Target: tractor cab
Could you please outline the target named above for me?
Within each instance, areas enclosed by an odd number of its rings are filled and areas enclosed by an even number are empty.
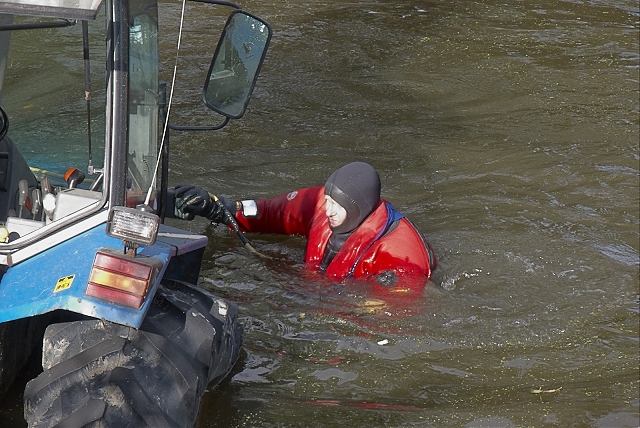
[[[151,0],[82,1],[14,0],[0,3],[0,264],[10,266],[52,246],[59,240],[84,231],[107,219],[107,213],[113,206],[138,207],[164,217],[169,143],[171,86],[159,81],[158,4]],[[237,8],[228,19],[206,76],[202,91],[204,104],[221,117],[221,124],[172,128],[189,131],[218,129],[244,114],[269,42],[270,30],[265,22]],[[59,239],[48,239],[64,231]]]

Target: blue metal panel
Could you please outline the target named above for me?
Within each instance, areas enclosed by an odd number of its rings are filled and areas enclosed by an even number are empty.
[[[95,254],[101,248],[114,248],[119,250],[123,248],[121,241],[106,235],[104,225],[100,225],[8,269],[0,282],[0,322],[28,317],[58,309],[62,309],[135,327],[139,327],[146,313],[169,260],[175,253],[175,248],[160,241],[149,247],[140,249],[139,253],[159,259],[163,262],[163,267],[143,306],[138,310],[123,307],[84,295]]]

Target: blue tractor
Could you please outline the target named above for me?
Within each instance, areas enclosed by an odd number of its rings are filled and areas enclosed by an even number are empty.
[[[169,129],[187,131],[214,130],[244,115],[272,34],[268,23],[230,2],[211,0],[190,1],[187,7],[232,8],[217,44],[212,45],[213,58],[204,79],[203,103],[217,114],[220,123],[180,126],[170,123],[174,80],[166,84],[159,81],[160,65],[158,11],[157,0],[35,0],[1,0],[0,5],[0,271],[0,396],[5,395],[33,351],[42,349],[42,373],[27,383],[24,393],[24,416],[30,427],[73,426],[166,427],[194,425],[203,393],[228,375],[238,359],[243,336],[237,306],[196,286],[207,237],[163,224],[174,212],[168,177]],[[91,85],[92,65],[104,81]],[[83,52],[78,62],[64,52]]]

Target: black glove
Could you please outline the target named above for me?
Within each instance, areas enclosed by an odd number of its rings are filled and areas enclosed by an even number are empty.
[[[191,219],[196,215],[205,217],[214,223],[222,223],[226,225],[231,224],[232,220],[229,215],[234,216],[236,212],[236,203],[225,198],[212,196],[204,189],[189,185],[179,185],[175,187],[174,196],[175,200],[174,205],[179,217]]]

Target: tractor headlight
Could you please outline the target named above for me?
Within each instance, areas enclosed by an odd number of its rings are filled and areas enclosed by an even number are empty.
[[[152,245],[155,241],[157,236],[160,220],[157,215],[132,208],[118,206],[110,209],[106,229],[107,235],[121,239],[128,243],[143,245]]]

